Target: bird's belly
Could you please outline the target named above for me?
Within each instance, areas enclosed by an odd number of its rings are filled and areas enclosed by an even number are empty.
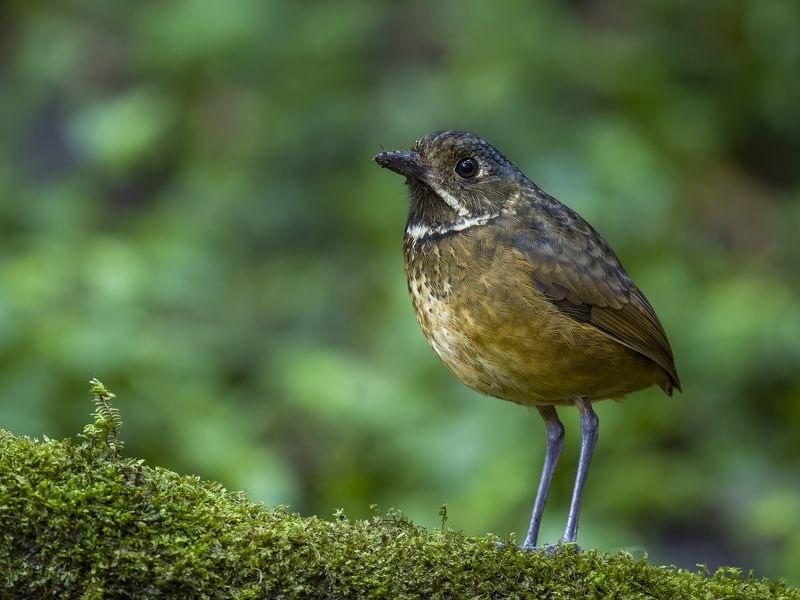
[[[475,294],[465,298],[444,286],[432,286],[411,276],[409,280],[409,289],[417,317],[428,341],[440,358],[464,384],[481,393],[526,405],[568,404],[578,397],[597,399],[621,396],[652,385],[662,375],[659,369],[647,359],[589,327],[572,323],[567,327],[563,316],[547,302],[526,303],[521,310],[514,289],[506,290],[505,299],[494,290],[491,300]]]

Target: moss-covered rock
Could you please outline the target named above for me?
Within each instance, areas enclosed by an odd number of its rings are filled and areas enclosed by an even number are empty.
[[[654,566],[625,554],[606,555],[591,551],[579,554],[570,546],[553,555],[518,551],[512,544],[500,545],[497,538],[468,538],[450,531],[422,529],[393,511],[366,521],[352,521],[337,513],[332,521],[293,514],[282,508],[269,509],[218,485],[120,457],[119,414],[109,405],[111,395],[95,380],[95,421],[74,441],[37,440],[0,433],[0,597],[223,597],[228,598],[289,597],[401,597],[677,598],[800,598],[800,592],[781,583],[744,576],[736,569],[723,569],[712,575]]]

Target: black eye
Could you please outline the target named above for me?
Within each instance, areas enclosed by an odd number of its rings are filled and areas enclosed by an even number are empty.
[[[455,167],[455,170],[458,175],[464,178],[470,178],[476,175],[478,171],[478,161],[471,157],[465,158],[458,161]]]

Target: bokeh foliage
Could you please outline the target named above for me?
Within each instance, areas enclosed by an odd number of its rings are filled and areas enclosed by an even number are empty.
[[[543,426],[531,411],[478,396],[455,381],[424,342],[407,299],[399,249],[406,203],[401,182],[369,161],[380,145],[403,148],[434,128],[471,129],[492,141],[545,189],[580,212],[606,236],[662,318],[675,350],[685,392],[669,400],[655,390],[598,406],[602,434],[585,501],[581,540],[586,546],[646,550],[655,562],[731,564],[800,583],[800,280],[800,35],[800,5],[792,0],[685,2],[344,2],[178,1],[121,3],[86,0],[48,4],[10,0],[0,4],[0,423],[17,434],[63,436],[81,426],[84,381],[95,374],[121,394],[127,452],[156,464],[214,479],[270,504],[285,503],[304,514],[368,515],[370,503],[399,507],[418,522],[434,525],[440,503],[449,502],[451,526],[468,534],[524,532],[544,447]],[[564,410],[568,440],[544,522],[543,537],[554,540],[563,526],[578,448],[574,411]]]

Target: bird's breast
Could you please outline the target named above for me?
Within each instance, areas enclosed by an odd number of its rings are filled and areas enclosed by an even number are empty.
[[[461,316],[454,288],[458,285],[454,277],[460,269],[455,258],[443,259],[440,246],[424,242],[420,243],[407,239],[404,250],[405,258],[404,262],[409,293],[417,318],[428,341],[434,350],[450,369],[462,378],[460,366],[468,341],[458,325]]]
[[[536,289],[527,262],[511,248],[495,241],[490,227],[479,227],[454,234],[417,239],[407,236],[404,242],[404,262],[409,292],[419,322],[428,341],[444,363],[464,384],[484,394],[524,404],[566,404],[579,396],[591,399],[618,397],[650,385],[663,375],[662,370],[648,359],[615,341],[594,327],[571,320]]]
[[[527,343],[516,343],[516,337],[497,325],[498,319],[507,325],[511,322],[506,316],[497,314],[506,289],[498,289],[490,277],[493,259],[492,253],[473,232],[460,233],[447,236],[435,236],[423,240],[406,239],[404,245],[404,261],[409,292],[418,320],[429,343],[448,368],[466,385],[485,394],[506,398],[511,394],[510,389],[517,386],[519,378],[512,370],[505,369],[501,363],[527,363],[531,359]],[[495,302],[488,301],[494,296]]]

